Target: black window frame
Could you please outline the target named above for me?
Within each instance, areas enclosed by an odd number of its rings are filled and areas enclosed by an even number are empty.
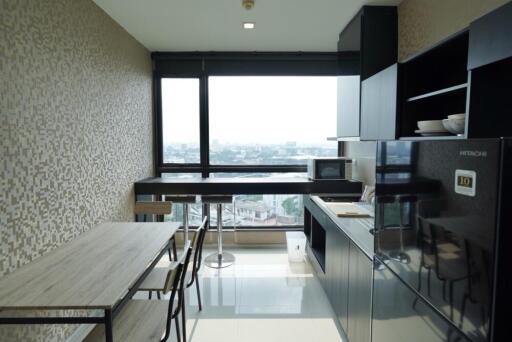
[[[263,52],[259,53],[231,52],[218,53],[206,52],[155,52],[151,55],[153,62],[154,140],[154,156],[156,176],[160,176],[164,173],[198,173],[204,178],[209,177],[211,173],[271,173],[304,172],[308,171],[306,165],[293,164],[289,165],[211,165],[209,145],[208,80],[210,76],[328,76],[355,75],[359,73],[358,56],[354,53],[310,52]],[[161,81],[164,78],[195,78],[199,79],[200,88],[199,92],[200,100],[199,126],[200,146],[200,163],[164,163],[163,154],[162,110]],[[340,141],[338,145],[338,156],[343,154],[343,145]]]

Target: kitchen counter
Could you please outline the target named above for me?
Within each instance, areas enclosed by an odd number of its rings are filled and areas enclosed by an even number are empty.
[[[136,195],[171,195],[176,194],[199,195],[272,194],[333,194],[342,193],[348,195],[360,195],[362,191],[362,183],[358,181],[340,180],[326,180],[314,181],[304,177],[289,178],[284,177],[280,178],[276,177],[235,177],[182,179],[176,178],[153,177],[137,181],[134,186]]]
[[[311,196],[311,200],[326,214],[336,225],[341,230],[366,254],[371,259],[373,259],[374,253],[374,237],[369,231],[374,228],[374,217],[366,218],[338,217],[334,211],[330,209],[326,203],[318,196]],[[362,207],[366,207],[370,205],[365,205]]]

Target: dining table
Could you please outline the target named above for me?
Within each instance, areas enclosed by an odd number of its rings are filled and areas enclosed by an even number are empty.
[[[105,324],[105,341],[113,341],[112,323],[114,318],[137,291],[139,286],[161,258],[171,247],[171,240],[180,225],[176,222],[110,222],[100,224],[81,234],[75,239],[56,248],[0,278],[0,326],[5,325],[46,324]],[[67,316],[59,314],[64,310],[73,310],[74,314]],[[47,315],[40,315],[42,311],[54,313]],[[102,312],[91,316],[91,312]]]

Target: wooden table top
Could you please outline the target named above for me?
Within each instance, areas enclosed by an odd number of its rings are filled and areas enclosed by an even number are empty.
[[[0,310],[13,309],[111,309],[118,303],[164,248],[179,227],[179,223],[120,223],[103,223],[82,234],[72,241],[27,264],[0,279]]]

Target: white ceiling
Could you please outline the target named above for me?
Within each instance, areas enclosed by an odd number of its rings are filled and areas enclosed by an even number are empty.
[[[395,5],[401,0],[256,0],[253,10],[245,10],[241,4],[242,0],[93,0],[99,6],[140,42],[151,51],[336,51],[336,45],[339,33],[342,29],[364,4]],[[255,30],[244,30],[241,23],[245,21],[256,22]]]

